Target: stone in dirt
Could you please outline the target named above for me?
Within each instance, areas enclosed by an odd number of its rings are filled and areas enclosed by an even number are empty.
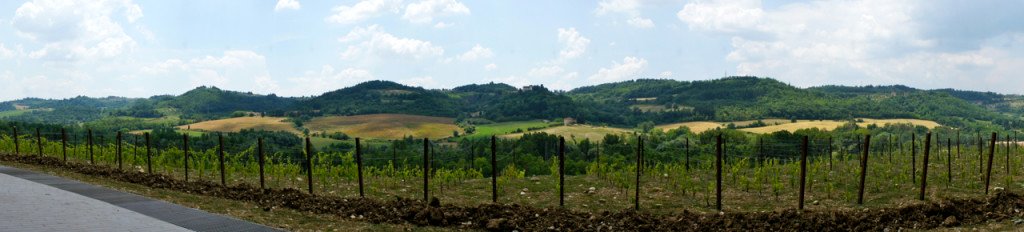
[[[956,217],[954,216],[948,216],[950,217],[946,217],[944,221],[943,221],[941,225],[944,227],[949,227],[958,225],[958,222]]]
[[[508,220],[504,218],[499,218],[495,219],[490,219],[486,225],[486,229],[488,230],[495,231],[502,231],[505,226],[504,226]]]

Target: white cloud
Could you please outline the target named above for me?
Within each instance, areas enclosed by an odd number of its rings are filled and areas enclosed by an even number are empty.
[[[653,28],[655,25],[652,19],[641,17],[641,9],[642,3],[638,0],[604,0],[598,3],[598,8],[593,11],[598,16],[602,16],[617,15],[626,18],[626,23],[631,26],[638,28]]]
[[[624,58],[622,63],[614,62],[611,68],[600,68],[597,73],[589,77],[588,80],[599,83],[603,83],[619,81],[628,79],[637,78],[646,67],[648,63],[646,59],[629,56]]]
[[[346,68],[342,70],[336,70],[332,65],[323,65],[320,70],[305,72],[303,76],[287,78],[290,88],[283,89],[282,94],[290,96],[309,96],[316,95],[346,87],[374,79],[374,75],[369,70],[354,68]]]
[[[17,34],[40,44],[42,48],[29,53],[30,58],[53,60],[75,61],[80,59],[109,58],[118,56],[135,48],[136,44],[135,40],[127,34],[116,16],[122,16],[124,21],[132,24],[143,15],[141,8],[130,0],[63,1],[49,0],[37,0],[23,3],[16,11],[11,23]]]
[[[401,6],[401,0],[363,0],[351,6],[343,5],[336,6],[332,10],[332,14],[324,20],[328,22],[343,24],[351,24],[363,21],[371,17],[378,16],[382,11],[398,12]]]
[[[441,17],[459,15],[470,15],[470,9],[460,2],[453,0],[424,0],[422,1],[408,4],[405,9],[404,14],[402,18],[414,23],[432,23],[436,17]]]
[[[2,43],[0,43],[0,58],[12,58],[15,56],[15,52],[5,47],[6,46]]]
[[[277,4],[276,4],[274,9],[275,11],[288,10],[299,10],[301,7],[300,3],[296,0],[278,0]]]
[[[709,2],[698,1],[686,4],[683,9],[677,13],[677,17],[682,21],[688,23],[691,28],[732,32],[750,28],[760,21],[764,14],[762,9],[760,0],[714,0]]]
[[[650,19],[638,17],[634,17],[627,20],[628,24],[635,27],[640,28],[653,28],[654,24],[652,20]]]
[[[580,56],[585,53],[590,42],[590,39],[584,37],[574,28],[564,29],[566,28],[558,28],[558,41],[563,44],[563,48],[560,52],[559,60],[563,61],[579,57]]]
[[[378,25],[372,25],[368,27],[357,27],[344,36],[338,39],[342,43],[356,43],[348,46],[346,50],[342,54],[342,58],[347,59],[354,59],[362,57],[366,55],[375,55],[387,58],[391,57],[419,59],[438,57],[444,55],[444,49],[429,42],[410,38],[400,38],[386,32]]]
[[[498,67],[495,63],[492,63],[485,65],[484,68],[486,71],[491,71],[497,69]]]
[[[472,48],[466,52],[457,56],[456,58],[461,61],[475,61],[481,59],[485,59],[492,58],[494,55],[490,48],[483,47],[479,44],[477,44]]]
[[[447,28],[453,25],[452,23],[439,22],[434,25],[434,28],[440,29]]]
[[[640,6],[639,0],[604,0],[598,3],[598,8],[594,11],[598,16],[614,13],[628,14],[633,15],[638,14]]]
[[[790,4],[768,10],[762,8],[759,0],[698,2],[687,4],[678,14],[679,19],[689,24],[691,29],[716,33],[731,37],[732,51],[725,57],[727,61],[736,63],[736,72],[740,75],[772,76],[799,86],[819,85],[824,83],[837,84],[880,84],[925,83],[924,86],[949,87],[960,78],[956,75],[973,76],[985,76],[986,70],[1012,67],[1015,56],[997,52],[1009,43],[994,43],[972,50],[953,52],[936,49],[936,38],[924,36],[921,32],[923,22],[915,19],[918,2],[884,0],[817,2],[810,4]],[[983,86],[975,89],[991,89]]]

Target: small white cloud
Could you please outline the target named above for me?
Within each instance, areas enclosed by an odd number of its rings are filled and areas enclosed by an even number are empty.
[[[611,68],[600,68],[598,72],[587,78],[591,81],[603,83],[607,82],[611,82],[624,80],[637,77],[646,67],[648,63],[646,59],[629,56],[624,58],[622,63],[614,62]]]
[[[437,17],[460,15],[470,15],[470,9],[460,2],[453,0],[424,0],[419,2],[408,4],[405,9],[404,14],[402,18],[414,23],[431,23]]]
[[[398,12],[400,8],[401,0],[363,0],[351,6],[343,5],[336,6],[332,10],[333,13],[324,20],[328,22],[343,24],[351,24],[359,22],[378,15],[384,11]]]
[[[457,56],[456,58],[461,61],[474,61],[482,59],[492,58],[494,55],[490,48],[486,48],[481,46],[480,44],[476,44],[473,48],[466,52]]]
[[[634,17],[627,20],[628,24],[635,27],[640,28],[653,28],[654,24],[652,20],[650,19],[638,17]]]
[[[610,15],[614,18],[621,18],[626,19],[626,23],[631,26],[638,28],[653,28],[655,25],[652,19],[641,17],[641,9],[642,3],[638,0],[604,0],[598,3],[598,8],[593,11],[598,16],[608,16]]]
[[[599,16],[605,15],[611,13],[637,14],[641,3],[637,0],[604,0],[598,3],[598,7],[594,12]]]
[[[678,19],[689,24],[690,28],[695,28],[709,30],[715,30],[729,32],[734,32],[751,28],[760,21],[765,12],[761,8],[760,0],[715,0],[708,2],[694,2],[686,4],[677,14]]]
[[[276,4],[274,9],[275,11],[288,10],[299,10],[301,7],[300,3],[296,0],[278,0],[277,4]]]
[[[492,63],[485,65],[484,68],[486,71],[491,71],[497,69],[498,67],[495,63]]]
[[[563,44],[563,48],[560,52],[559,60],[564,61],[578,57],[585,53],[590,42],[590,39],[584,37],[574,28],[558,28],[558,41]]]
[[[417,59],[436,57],[444,55],[444,49],[431,43],[432,42],[408,38],[400,38],[386,32],[378,25],[372,25],[368,27],[357,27],[344,36],[338,39],[342,43],[353,43],[358,42],[357,44],[349,45],[346,50],[342,54],[342,58],[347,59],[355,59],[365,55],[376,55],[384,57],[403,57]]]
[[[442,29],[447,28],[453,25],[454,24],[442,22],[437,22],[433,27],[438,29]]]
[[[0,58],[11,58],[15,56],[15,55],[14,51],[11,50],[5,47],[6,46],[2,43],[0,43]]]

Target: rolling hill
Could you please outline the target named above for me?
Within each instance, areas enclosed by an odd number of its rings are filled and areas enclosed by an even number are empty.
[[[79,124],[112,117],[157,118],[176,115],[183,122],[214,120],[255,112],[269,116],[294,118],[304,121],[323,116],[344,116],[378,114],[400,114],[452,118],[458,122],[506,122],[540,120],[555,120],[565,117],[572,117],[585,124],[630,128],[647,121],[663,125],[672,123],[709,121],[732,122],[773,119],[846,120],[857,118],[897,118],[930,120],[944,125],[961,128],[990,128],[1024,124],[1020,116],[1024,111],[1024,97],[983,92],[963,91],[950,89],[924,90],[903,86],[830,86],[798,88],[770,78],[746,77],[729,77],[711,80],[689,81],[642,79],[582,87],[567,91],[552,91],[542,86],[515,87],[498,83],[476,84],[447,89],[428,89],[403,85],[388,81],[372,81],[306,98],[282,97],[224,90],[214,87],[200,87],[177,96],[164,95],[147,98],[96,98],[46,99],[30,98],[0,103],[0,115],[6,116],[4,120],[66,124]],[[17,112],[15,105],[35,109],[53,109]]]

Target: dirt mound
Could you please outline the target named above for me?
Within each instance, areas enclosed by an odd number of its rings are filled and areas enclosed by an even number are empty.
[[[434,199],[430,203],[404,198],[389,200],[332,197],[311,195],[297,189],[281,189],[261,190],[253,186],[245,185],[226,187],[207,181],[187,182],[164,175],[124,171],[113,168],[74,163],[65,163],[53,157],[23,156],[0,154],[0,160],[61,168],[88,175],[99,176],[130,183],[228,199],[255,202],[266,210],[282,207],[323,214],[332,214],[373,223],[428,225],[500,231],[538,231],[542,230],[605,231],[876,231],[900,229],[923,229],[984,223],[991,220],[1000,220],[1024,216],[1024,197],[1015,193],[1001,192],[984,199],[952,199],[916,204],[902,207],[835,211],[805,211],[787,210],[771,212],[746,212],[711,214],[689,212],[685,210],[675,214],[657,215],[634,211],[590,213],[548,208],[538,208],[513,204],[490,204],[468,207],[445,204]]]

